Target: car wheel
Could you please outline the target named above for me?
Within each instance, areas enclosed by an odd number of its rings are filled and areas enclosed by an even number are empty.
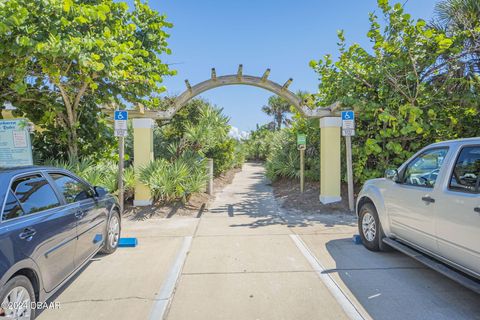
[[[31,308],[33,302],[35,302],[35,297],[32,285],[28,278],[20,275],[10,279],[0,291],[0,300],[1,304],[0,309],[0,319],[12,319],[31,320],[35,318],[35,308]]]
[[[117,249],[120,238],[121,231],[120,216],[118,212],[114,211],[111,216],[109,220],[107,225],[106,240],[103,247],[100,252],[106,254],[111,254]]]
[[[382,228],[379,220],[377,211],[375,207],[372,203],[366,203],[361,206],[359,211],[358,224],[359,233],[362,240],[363,245],[368,249],[372,251],[381,251],[383,246],[381,246],[381,240],[384,236]]]

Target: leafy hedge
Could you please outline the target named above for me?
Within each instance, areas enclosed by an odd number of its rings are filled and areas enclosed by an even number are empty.
[[[355,109],[357,130],[353,142],[354,179],[359,185],[368,179],[383,176],[385,169],[397,167],[422,147],[437,141],[469,137],[480,136],[480,44],[476,39],[480,39],[480,12],[477,6],[462,6],[460,1],[441,1],[437,9],[441,14],[441,21],[429,24],[422,19],[414,20],[405,12],[401,4],[390,5],[389,0],[378,0],[378,5],[386,25],[381,26],[375,13],[370,15],[370,29],[367,35],[373,47],[366,49],[357,44],[347,46],[343,32],[339,31],[339,57],[335,62],[330,55],[309,63],[318,75],[320,82],[311,107],[326,106],[338,101],[342,104],[342,109]],[[319,166],[319,137],[318,120],[305,120],[296,112],[291,128],[279,133],[252,133],[254,140],[248,143],[254,154],[266,158],[267,173],[273,178],[297,176],[299,163],[295,159],[294,135],[299,132],[307,133],[307,176],[315,179],[319,176],[316,171]],[[266,138],[261,141],[255,141],[257,135]],[[268,137],[273,134],[275,138],[272,143]]]
[[[49,159],[43,164],[49,166],[63,168],[68,170],[74,173],[94,186],[101,186],[107,189],[114,194],[118,193],[118,163],[111,160],[106,160],[102,162],[95,162],[92,158],[72,159],[68,160]],[[125,169],[124,176],[125,198],[129,198],[133,196],[135,181],[135,177],[133,167],[129,167]]]
[[[357,44],[347,46],[343,32],[339,31],[339,58],[335,63],[329,54],[319,61],[312,61],[311,66],[319,75],[320,83],[316,99],[316,105],[328,105],[340,100],[344,109],[355,109],[357,117],[357,134],[353,139],[354,174],[356,182],[361,183],[367,179],[382,176],[385,169],[398,166],[422,147],[436,141],[476,136],[480,136],[480,99],[479,95],[480,81],[478,65],[480,50],[466,47],[470,38],[477,39],[480,35],[480,24],[477,15],[467,15],[463,29],[456,30],[447,25],[441,27],[431,26],[421,19],[413,20],[400,3],[391,6],[387,0],[379,0],[378,5],[386,25],[382,28],[375,13],[370,15],[370,29],[367,35],[373,47],[366,49]],[[456,17],[462,13],[455,12]]]

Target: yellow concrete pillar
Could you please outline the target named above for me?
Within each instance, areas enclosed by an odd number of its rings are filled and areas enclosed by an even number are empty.
[[[154,160],[153,145],[153,130],[154,122],[152,119],[144,118],[133,119],[134,143],[134,168],[137,173],[145,165]],[[135,185],[134,206],[146,206],[152,204],[151,194],[149,188],[136,179]]]
[[[341,201],[341,153],[340,148],[341,138],[341,134],[340,130],[341,126],[341,117],[325,117],[320,119],[321,136],[320,143],[320,201],[324,204]]]

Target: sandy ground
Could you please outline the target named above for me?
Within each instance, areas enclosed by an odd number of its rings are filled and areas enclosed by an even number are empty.
[[[317,214],[348,211],[348,199],[347,186],[342,184],[342,202],[324,205],[319,200],[320,191],[319,182],[311,182],[309,181],[305,183],[304,193],[300,193],[300,184],[299,180],[293,179],[280,179],[272,183],[274,195],[281,204],[282,208],[298,214]]]
[[[132,203],[127,205],[124,212],[124,218],[131,220],[143,220],[151,218],[170,218],[174,216],[179,216],[194,217],[199,216],[207,209],[210,202],[214,200],[215,196],[204,193],[198,193],[193,195],[186,204],[180,202],[167,204],[157,203],[151,206],[139,207],[133,207]],[[218,192],[233,181],[235,174],[241,171],[241,167],[240,168],[232,169],[225,173],[214,179],[214,192]]]

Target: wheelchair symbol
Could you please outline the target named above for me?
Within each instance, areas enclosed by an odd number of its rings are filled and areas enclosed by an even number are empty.
[[[349,111],[345,111],[347,112],[342,112],[342,120],[352,120],[353,118],[353,112]]]
[[[115,114],[115,120],[127,120],[128,118],[128,113],[125,111],[116,111]]]

